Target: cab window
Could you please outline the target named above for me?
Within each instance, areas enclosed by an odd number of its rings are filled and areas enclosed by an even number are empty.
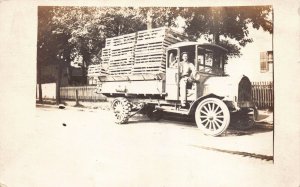
[[[223,70],[223,55],[214,50],[206,49],[199,47],[198,50],[198,54],[197,59],[199,66],[199,71],[202,72],[218,74],[222,74]]]

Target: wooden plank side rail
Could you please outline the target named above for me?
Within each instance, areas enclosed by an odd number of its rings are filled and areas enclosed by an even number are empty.
[[[274,108],[274,91],[273,82],[269,81],[265,82],[252,82],[252,98],[254,102],[259,109],[270,109]]]
[[[62,99],[67,100],[76,100],[76,89],[78,92],[78,97],[79,101],[94,101],[92,102],[99,101],[106,101],[106,97],[100,94],[95,93],[96,87],[96,86],[76,86],[72,87],[61,87],[60,90],[60,95]]]

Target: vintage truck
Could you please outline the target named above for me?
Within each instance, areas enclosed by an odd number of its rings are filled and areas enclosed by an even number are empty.
[[[224,70],[226,49],[218,45],[206,43],[184,41],[173,44],[166,48],[165,72],[158,74],[148,73],[128,75],[112,76],[99,76],[99,84],[96,91],[106,96],[111,102],[112,110],[115,115],[115,122],[118,124],[124,124],[128,122],[129,118],[138,113],[145,114],[152,120],[158,120],[166,113],[180,114],[194,119],[199,129],[206,135],[215,136],[221,135],[227,129],[230,123],[239,129],[248,129],[254,125],[257,111],[252,100],[251,89],[251,83],[248,77],[233,78],[225,74]],[[188,108],[180,108],[180,89],[184,89],[179,87],[180,72],[178,67],[171,67],[170,64],[176,60],[181,61],[181,52],[189,52],[189,61],[193,63],[197,71],[192,75],[193,83],[187,86],[187,96]]]

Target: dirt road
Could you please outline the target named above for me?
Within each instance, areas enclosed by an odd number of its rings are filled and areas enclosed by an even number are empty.
[[[19,136],[18,143],[8,138],[6,142],[0,142],[1,149],[5,154],[0,155],[0,183],[9,187],[40,186],[44,187],[63,186],[108,186],[126,186],[130,187],[165,186],[240,186],[241,182],[245,186],[276,186],[272,180],[266,180],[273,165],[272,157],[273,151],[273,131],[259,126],[248,132],[230,130],[222,137],[210,137],[202,135],[193,123],[181,121],[164,120],[157,122],[153,122],[144,117],[133,118],[128,125],[117,125],[112,122],[112,115],[110,111],[68,108],[63,110],[49,107],[39,107],[36,111],[35,124],[24,124],[23,134]],[[6,127],[7,133],[15,131]]]

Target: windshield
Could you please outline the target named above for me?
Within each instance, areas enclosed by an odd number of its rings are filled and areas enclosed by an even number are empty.
[[[212,73],[219,74],[223,74],[224,70],[224,61],[223,54],[216,50],[206,49],[199,47],[198,50],[198,54],[197,59],[199,67],[198,68],[200,72]]]

